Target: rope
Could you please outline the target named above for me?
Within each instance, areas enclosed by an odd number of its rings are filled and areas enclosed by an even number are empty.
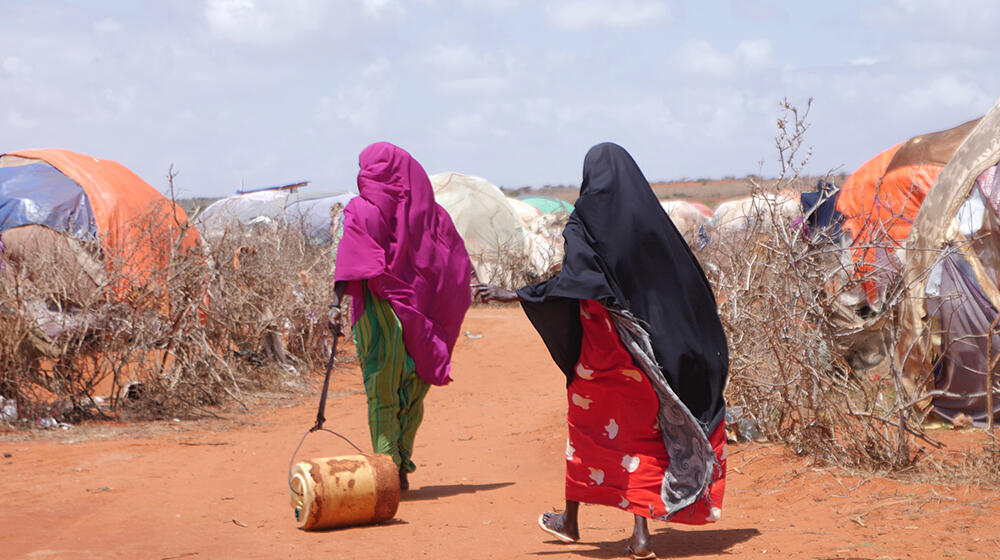
[[[323,427],[325,420],[325,409],[327,393],[339,338],[342,334],[339,318],[339,308],[332,312],[328,322],[328,327],[333,335],[333,341],[326,369],[324,382],[318,409],[316,422],[314,426],[307,430],[300,440],[291,457],[288,469],[288,479],[289,489],[294,493],[291,474],[297,454],[307,436],[311,433],[317,431],[324,431],[338,436],[349,444],[362,455],[370,456],[363,451],[348,438],[332,430]]]
[[[328,432],[339,437],[345,441],[361,454],[366,456],[370,456],[370,454],[363,451],[348,438],[332,430],[325,428],[316,429],[315,427],[306,431],[303,435],[295,449],[291,457],[287,471],[288,475],[288,482],[289,488],[293,493],[297,491],[292,486],[292,478],[291,474],[295,463],[295,458],[303,443],[307,436],[315,431],[323,431]]]

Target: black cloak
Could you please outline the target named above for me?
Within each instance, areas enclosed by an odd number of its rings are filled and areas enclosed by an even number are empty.
[[[647,332],[657,363],[671,389],[709,435],[725,414],[723,395],[728,369],[728,350],[714,295],[701,266],[661,205],[638,166],[624,148],[610,142],[591,147],[585,159],[579,199],[564,231],[565,255],[559,275],[549,280],[517,290],[527,316],[542,337],[553,358],[571,382],[581,351],[582,328],[579,315],[579,299],[595,299],[610,309],[622,309],[638,319]]]

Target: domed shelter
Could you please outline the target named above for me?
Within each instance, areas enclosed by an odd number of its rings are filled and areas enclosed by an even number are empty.
[[[862,277],[869,300],[876,303],[880,298],[880,290],[898,273],[899,263],[894,252],[906,239],[923,201],[945,165],[952,157],[958,147],[980,120],[976,119],[950,129],[913,137],[882,152],[860,166],[844,183],[837,198],[836,210],[844,216],[843,229],[850,235],[858,276]]]
[[[543,215],[543,212],[536,207],[521,200],[507,196],[507,201],[521,220],[526,226]]]
[[[172,255],[192,248],[200,240],[197,230],[189,225],[184,211],[124,166],[116,162],[60,149],[42,149],[11,152],[0,155],[0,234],[4,250],[0,264],[5,282],[19,281],[18,286],[30,287],[28,310],[41,330],[51,339],[72,330],[75,324],[66,315],[100,298],[131,299],[137,290],[149,288],[162,280]]]
[[[520,198],[520,200],[537,208],[543,213],[547,214],[560,212],[573,213],[574,207],[572,204],[563,200],[550,197],[538,196],[529,196]]]
[[[661,200],[660,203],[664,210],[690,247],[694,247],[700,231],[709,218],[695,205],[687,201],[678,199],[672,200]]]
[[[333,190],[311,191],[276,188],[236,194],[214,202],[194,219],[199,229],[209,239],[220,237],[235,226],[246,226],[252,223],[283,221],[287,224],[300,227],[309,240],[318,243],[329,243],[332,238],[331,227],[338,209],[342,209],[358,193],[346,190],[339,191]]]
[[[522,221],[499,188],[483,178],[454,172],[446,172],[430,176],[436,202],[448,212],[465,244],[477,277],[480,281],[511,286],[517,275],[526,269],[526,257],[525,236]]]
[[[11,152],[0,155],[0,233],[7,237],[10,231],[24,226],[43,226],[95,250],[107,268],[117,267],[127,282],[145,282],[154,271],[163,269],[172,251],[191,249],[200,239],[197,230],[189,225],[184,211],[127,168],[117,162],[59,149],[41,149]]]
[[[959,425],[970,420],[974,426],[993,427],[1000,419],[1000,287],[997,272],[1000,268],[1000,126],[1000,106],[1000,101],[981,119],[965,126],[962,142],[950,150],[953,155],[945,166],[935,171],[936,180],[927,192],[904,241],[906,250],[902,274],[905,296],[900,314],[901,333],[895,349],[898,362],[903,365],[904,383],[911,393],[905,397],[910,400],[925,396],[917,408]]]

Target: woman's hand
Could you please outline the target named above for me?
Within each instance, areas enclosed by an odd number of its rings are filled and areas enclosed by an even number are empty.
[[[473,297],[484,303],[491,301],[509,302],[520,301],[520,299],[516,292],[499,287],[494,285],[482,283],[472,284],[473,293]]]
[[[330,305],[328,311],[328,329],[336,336],[342,336],[343,332],[341,324],[341,310],[339,305]]]

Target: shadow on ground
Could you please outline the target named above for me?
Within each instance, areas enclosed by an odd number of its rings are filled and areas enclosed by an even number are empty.
[[[413,489],[403,492],[399,501],[435,500],[440,498],[463,494],[467,494],[493,490],[513,485],[513,482],[503,482],[501,483],[479,484],[462,484],[440,485],[423,486],[418,489]]]
[[[761,534],[756,528],[682,531],[666,528],[652,533],[650,541],[651,549],[661,558],[680,558],[715,555],[723,553],[732,546],[745,542]],[[536,556],[542,556],[571,553],[582,557],[603,559],[620,558],[630,539],[626,538],[618,541],[600,542],[581,542],[564,545],[571,548],[561,550],[550,550],[535,552]],[[551,543],[566,544],[556,540],[550,540]]]

